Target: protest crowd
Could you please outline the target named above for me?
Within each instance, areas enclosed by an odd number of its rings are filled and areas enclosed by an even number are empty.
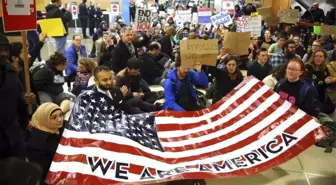
[[[36,31],[28,31],[28,38],[36,38],[29,42],[28,58],[30,76],[27,80],[24,70],[23,46],[21,42],[10,43],[6,35],[0,34],[0,122],[0,184],[18,184],[22,185],[47,184],[45,180],[63,132],[74,110],[74,103],[86,103],[84,96],[86,91],[96,94],[102,94],[109,99],[109,105],[128,114],[148,113],[169,110],[182,112],[202,110],[214,105],[248,77],[253,76],[267,85],[285,99],[316,119],[325,127],[329,134],[328,138],[314,144],[330,152],[336,145],[336,122],[329,116],[335,113],[336,93],[336,34],[323,34],[314,32],[313,26],[291,23],[269,21],[262,13],[255,15],[261,5],[247,4],[236,4],[233,11],[211,9],[205,24],[191,18],[207,6],[202,3],[182,3],[168,2],[150,5],[130,3],[129,20],[124,20],[124,16],[120,14],[109,23],[103,20],[100,5],[84,0],[79,6],[79,20],[81,24],[81,33],[69,33],[68,23],[72,20],[70,11],[65,4],[61,9],[62,0],[52,0],[46,7],[45,19],[60,18],[66,32],[61,36],[50,36],[44,32],[43,27],[39,25]],[[335,8],[325,14],[316,2],[310,9],[298,16],[297,22],[314,23],[319,22],[320,27],[336,25]],[[48,58],[41,58],[41,51],[47,39],[55,39],[56,51]],[[204,179],[169,181],[169,185],[206,184]],[[243,24],[256,19],[260,21],[260,27],[252,29]],[[92,48],[88,48],[82,43],[84,39],[92,41]],[[66,42],[70,35],[73,44],[66,48]],[[30,81],[31,93],[27,94],[26,85]],[[32,114],[28,113],[28,105],[32,105]],[[89,122],[90,129],[97,126]],[[68,184],[64,180],[57,185]],[[292,10],[300,9],[294,6]]]

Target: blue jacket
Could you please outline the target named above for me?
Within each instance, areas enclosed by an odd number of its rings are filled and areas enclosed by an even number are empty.
[[[78,55],[75,47],[73,43],[65,52],[65,56],[67,60],[67,66],[65,70],[66,75],[68,76],[73,72],[77,70],[78,64]],[[81,45],[80,48],[80,55],[83,57],[87,57],[86,48],[84,45]]]
[[[175,99],[175,98],[181,87],[181,82],[177,77],[177,68],[174,69],[168,73],[168,77],[165,83],[165,88],[164,86],[165,94],[165,99],[164,110],[166,110],[185,111],[182,107],[178,105]],[[201,73],[197,73],[197,72],[193,70],[189,70],[186,78],[187,78],[189,82],[192,95],[196,102],[197,98],[196,89],[194,88],[194,84],[195,85],[207,86],[209,82],[206,74],[203,70]],[[174,89],[176,90],[175,92]]]

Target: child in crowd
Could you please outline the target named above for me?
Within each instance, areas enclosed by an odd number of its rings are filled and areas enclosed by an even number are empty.
[[[79,63],[78,68],[76,71],[69,75],[68,80],[68,84],[69,92],[71,92],[75,95],[78,96],[81,92],[82,90],[86,89],[89,80],[92,75],[92,72],[96,66],[96,62],[95,62],[88,58],[83,58],[79,60]],[[72,88],[71,87],[71,82],[74,82]]]

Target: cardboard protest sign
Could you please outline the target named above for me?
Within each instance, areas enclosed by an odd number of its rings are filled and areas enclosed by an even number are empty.
[[[181,58],[181,66],[186,68],[190,68],[194,66],[194,64],[199,62],[200,63],[204,65],[216,66],[218,51],[218,43],[216,39],[202,40],[201,39],[197,40],[192,40],[189,39],[185,40],[181,40],[180,42]]]
[[[151,28],[152,16],[152,11],[148,9],[140,9],[140,8],[136,10],[136,16],[135,21],[136,29],[140,31],[144,31],[149,29]]]
[[[269,26],[278,26],[278,25],[280,22],[280,18],[275,16],[271,16],[269,17],[265,17],[264,20],[267,24]]]
[[[280,18],[280,22],[283,23],[296,24],[299,20],[299,16],[298,18],[299,12],[297,9],[280,9],[278,12],[278,17]]]
[[[262,18],[260,15],[256,17],[249,17],[248,22],[248,27],[250,32],[251,30],[251,37],[257,37],[261,36],[261,31],[262,23],[261,25],[262,19]]]
[[[228,11],[224,11],[219,13],[218,14],[213,16],[210,18],[212,22],[215,26],[219,26],[221,24],[225,24],[223,25],[228,26],[233,23],[232,19]]]
[[[332,25],[322,25],[321,28],[321,35],[336,35],[336,26]]]
[[[239,32],[246,32],[250,31],[248,26],[248,22],[249,18],[248,16],[240,16],[242,17],[238,17],[236,21],[236,27],[237,27],[236,31]]]
[[[249,4],[250,3],[255,5],[260,4],[261,4],[261,0],[245,0],[245,4]]]
[[[229,49],[229,53],[233,55],[244,55],[248,54],[249,43],[251,42],[250,39],[251,33],[249,32],[227,32],[224,37],[223,44],[223,46],[221,47],[227,48]]]
[[[183,27],[183,23],[188,22],[190,22],[191,24],[192,20],[192,15],[190,10],[178,10],[177,12],[176,10],[175,20],[176,24],[180,27]]]
[[[262,8],[258,8],[257,11],[259,14],[260,15],[262,15],[264,17],[272,16],[272,7],[264,7]]]

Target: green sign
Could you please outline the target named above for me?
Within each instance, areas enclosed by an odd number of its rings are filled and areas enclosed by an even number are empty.
[[[316,26],[312,27],[314,28],[314,34],[317,35],[321,35],[321,26]]]

